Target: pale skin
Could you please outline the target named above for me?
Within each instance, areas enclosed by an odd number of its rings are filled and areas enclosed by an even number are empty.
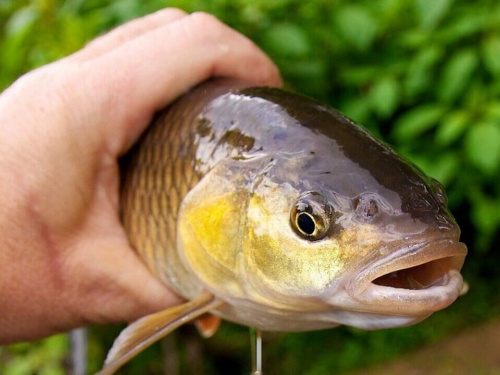
[[[71,56],[26,74],[0,95],[0,310],[0,344],[36,339],[91,323],[131,321],[139,317],[180,303],[181,299],[152,276],[130,247],[119,219],[119,177],[117,159],[130,148],[147,126],[155,112],[198,83],[215,76],[242,79],[260,85],[280,86],[281,80],[277,68],[253,43],[211,16],[202,13],[188,14],[176,9],[165,9],[122,26],[95,40]]]

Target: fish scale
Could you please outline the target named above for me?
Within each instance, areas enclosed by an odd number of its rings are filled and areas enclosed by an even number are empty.
[[[169,282],[165,277],[165,270],[163,266],[167,258],[167,253],[175,251],[176,243],[176,224],[178,211],[182,199],[199,180],[201,176],[193,170],[193,154],[195,150],[193,130],[195,113],[194,109],[187,106],[172,106],[170,110],[157,117],[156,124],[169,124],[165,126],[150,126],[138,143],[143,146],[133,148],[121,163],[122,176],[121,207],[123,222],[131,244],[146,263],[151,271],[164,281]]]

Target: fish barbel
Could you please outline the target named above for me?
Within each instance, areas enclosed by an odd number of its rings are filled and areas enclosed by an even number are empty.
[[[300,331],[322,329],[342,324],[365,329],[376,329],[414,324],[452,303],[459,295],[463,285],[460,273],[467,250],[459,240],[460,230],[446,206],[446,195],[441,185],[336,110],[306,97],[274,88],[252,87],[244,83],[227,80],[213,80],[198,86],[161,112],[122,163],[122,218],[132,246],[159,279],[189,302],[139,319],[121,333],[110,352],[101,374],[111,373],[133,356],[180,325],[209,312],[218,317],[266,331]],[[211,321],[199,324],[207,334],[216,329],[216,319]]]

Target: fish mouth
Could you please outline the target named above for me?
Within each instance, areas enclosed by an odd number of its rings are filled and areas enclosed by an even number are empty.
[[[371,312],[402,315],[427,315],[448,306],[457,299],[463,289],[463,280],[460,273],[467,251],[466,245],[453,239],[443,239],[415,244],[408,244],[393,251],[390,251],[390,255],[366,265],[348,285],[346,289],[348,294],[362,305],[362,310]]]

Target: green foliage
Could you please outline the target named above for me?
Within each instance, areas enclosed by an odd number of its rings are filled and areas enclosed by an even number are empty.
[[[472,291],[458,303],[458,310],[444,312],[414,328],[368,333],[344,328],[331,332],[276,336],[268,344],[266,363],[270,373],[322,374],[348,370],[361,365],[376,362],[492,314],[498,314],[499,260],[493,245],[500,227],[500,2],[492,0],[330,0],[39,0],[0,0],[0,91],[23,73],[78,50],[90,39],[123,22],[166,6],[176,6],[189,11],[207,10],[251,38],[268,53],[281,69],[287,88],[304,93],[331,104],[385,139],[427,172],[444,184],[470,250],[466,271]],[[11,375],[25,373],[57,374],[63,370],[61,358],[68,354],[58,344],[50,350],[43,342],[32,345],[23,344],[2,350],[1,356],[8,364],[0,366],[0,372]],[[218,366],[210,358],[232,358],[237,363],[247,361],[244,330],[227,325],[208,345],[204,366],[208,372]],[[96,370],[115,333],[102,333],[102,329],[96,329],[91,340],[91,369]],[[159,373],[148,354],[138,359],[135,366]],[[180,337],[181,347],[189,348],[190,344]],[[236,373],[248,372],[244,364]]]
[[[0,348],[0,373],[10,375],[24,375],[29,374],[50,375],[64,375],[66,372],[63,367],[63,363],[68,351],[68,339],[66,335],[57,335],[35,343],[20,343],[4,348]]]
[[[499,168],[500,162],[500,127],[493,123],[480,123],[470,127],[465,138],[465,148],[469,161],[477,168],[486,174],[495,175]]]
[[[393,128],[393,135],[396,140],[401,143],[407,143],[424,133],[438,124],[446,110],[446,107],[436,104],[428,104],[426,105],[422,105],[408,111],[397,120]]]
[[[343,39],[346,44],[360,51],[366,51],[372,45],[375,38],[376,38],[379,27],[377,21],[372,15],[370,11],[359,5],[343,4],[336,9],[332,14],[332,18],[335,30],[339,37]]]

